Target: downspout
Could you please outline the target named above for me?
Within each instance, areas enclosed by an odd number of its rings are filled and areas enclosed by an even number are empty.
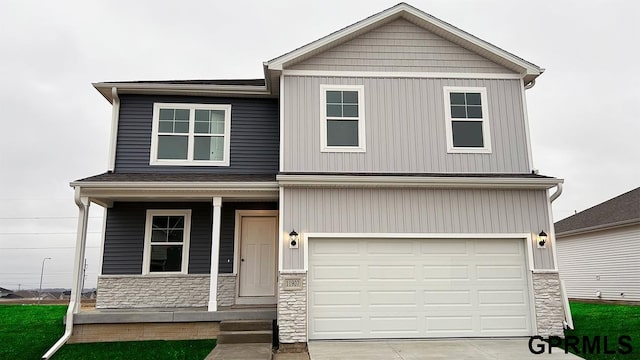
[[[119,121],[120,101],[117,91],[117,87],[112,87],[112,115],[111,132],[109,152],[109,161],[107,171],[109,172],[113,172],[115,168],[115,162],[117,142],[117,134]]]
[[[82,288],[82,282],[84,274],[84,269],[83,264],[85,256],[87,227],[88,225],[89,199],[86,197],[80,197],[80,187],[76,187],[74,197],[75,202],[79,209],[79,213],[77,234],[73,282],[72,284],[70,301],[65,318],[65,331],[61,338],[43,355],[41,359],[49,359],[68,341],[72,334],[74,322],[74,314],[78,313],[80,306]]]
[[[534,78],[533,80],[532,80],[523,87],[525,88],[523,89],[528,90],[534,87],[536,83]]]
[[[574,330],[574,325],[572,316],[564,282],[565,280],[559,279],[560,286],[560,290],[565,319],[563,322],[563,327],[564,329],[568,328]],[[551,222],[553,222],[552,214],[551,203],[559,197],[562,193],[563,187],[562,183],[558,183],[556,187],[556,191],[549,197],[549,214]],[[553,225],[550,228],[550,234],[553,240],[553,255],[556,269],[558,267],[557,260],[557,249],[556,245],[557,243],[555,235],[555,229]]]

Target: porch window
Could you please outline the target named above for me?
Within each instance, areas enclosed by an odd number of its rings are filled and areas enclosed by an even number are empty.
[[[143,262],[143,274],[158,273],[187,273],[188,269],[188,261],[191,214],[191,210],[148,210],[146,220],[144,257]]]
[[[491,148],[486,88],[480,87],[444,87],[445,109],[448,153],[491,153]]]
[[[157,165],[218,166],[229,166],[230,135],[231,105],[209,104],[179,104],[157,103],[154,106],[150,165]]]

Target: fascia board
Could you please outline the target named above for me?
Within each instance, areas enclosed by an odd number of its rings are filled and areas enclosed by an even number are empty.
[[[227,85],[212,85],[190,84],[164,84],[103,82],[91,84],[111,103],[113,100],[111,94],[111,89],[116,86],[119,94],[135,93],[148,94],[156,94],[160,95],[167,94],[204,95],[208,94],[215,95],[232,95],[266,96],[273,95],[266,86],[249,86]]]
[[[330,175],[278,175],[277,179],[280,185],[287,187],[306,186],[363,187],[418,187],[441,188],[516,188],[539,189],[549,189],[564,181],[556,178],[545,179],[494,178],[460,177],[449,178],[435,177],[379,176],[352,176]]]
[[[620,221],[618,222],[605,224],[588,227],[573,230],[557,233],[556,234],[556,238],[562,238],[588,233],[600,231],[605,231],[627,226],[640,225],[640,219],[632,219],[628,220]]]

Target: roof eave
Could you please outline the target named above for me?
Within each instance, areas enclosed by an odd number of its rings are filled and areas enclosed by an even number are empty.
[[[609,230],[621,227],[636,225],[640,225],[640,218],[636,218],[617,222],[604,224],[593,226],[570,230],[556,233],[556,238],[562,238],[581,234],[594,232],[599,231]]]
[[[192,95],[215,96],[252,96],[265,97],[274,96],[267,85],[261,86],[237,85],[214,85],[192,84],[142,83],[103,82],[102,82],[92,84],[111,104],[113,100],[111,88],[115,87],[119,94],[136,94],[159,95]]]
[[[329,48],[339,44],[350,35],[376,26],[383,22],[393,20],[400,17],[405,17],[409,20],[420,20],[450,34],[450,40],[458,39],[457,43],[462,46],[476,47],[501,58],[512,65],[513,69],[531,80],[540,75],[544,70],[536,65],[518,57],[447,23],[407,4],[401,3],[397,5],[315,41],[267,62],[268,68],[274,70],[281,70],[296,59],[321,48]]]

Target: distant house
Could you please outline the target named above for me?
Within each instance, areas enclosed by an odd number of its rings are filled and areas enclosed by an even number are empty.
[[[640,301],[640,187],[630,191],[555,223],[558,261],[561,277],[565,282],[569,298],[615,300]]]
[[[9,295],[13,293],[13,291],[5,288],[0,287],[0,298],[4,298]]]

